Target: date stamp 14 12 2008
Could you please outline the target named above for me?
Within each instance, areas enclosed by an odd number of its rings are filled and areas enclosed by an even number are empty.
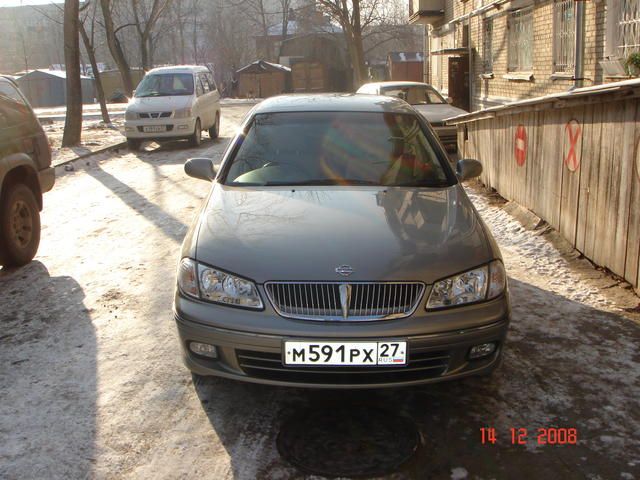
[[[511,445],[526,445],[532,443],[539,445],[573,445],[577,444],[578,438],[578,433],[576,428],[558,428],[554,427],[544,428],[538,428],[534,431],[530,431],[525,428],[512,428],[509,429],[510,436],[509,440]],[[484,427],[480,429],[481,443],[485,445],[494,445],[498,440],[496,429],[492,427]]]

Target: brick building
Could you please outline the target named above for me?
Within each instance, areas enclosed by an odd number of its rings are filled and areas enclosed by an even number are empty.
[[[589,86],[628,77],[624,62],[629,54],[640,49],[640,0],[409,0],[409,23],[424,25],[427,33],[425,44],[425,78],[446,95],[452,97],[457,105],[475,110],[533,97],[566,91],[575,86]],[[580,75],[580,53],[582,53],[582,75]]]

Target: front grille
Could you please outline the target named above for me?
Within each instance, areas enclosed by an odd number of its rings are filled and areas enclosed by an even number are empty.
[[[145,119],[154,118],[167,118],[171,116],[172,112],[154,112],[150,113],[139,113],[139,118]]]
[[[450,358],[450,352],[441,350],[433,351],[418,349],[410,350],[407,366],[345,367],[283,366],[281,354],[255,351],[237,350],[237,360],[244,373],[252,377],[263,379],[297,383],[350,385],[363,384],[377,384],[413,381],[441,376],[447,369]]]
[[[308,320],[331,321],[363,321],[384,320],[407,317],[415,311],[426,287],[421,282],[379,282],[357,283],[331,282],[268,282],[265,286],[270,301],[277,312],[284,317]]]

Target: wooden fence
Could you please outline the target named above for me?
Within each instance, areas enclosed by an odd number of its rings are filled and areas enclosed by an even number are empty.
[[[481,179],[486,185],[494,188],[505,198],[516,202],[531,210],[560,232],[575,248],[596,263],[627,279],[640,294],[640,81],[629,81],[577,90],[570,93],[530,100],[473,113],[448,121],[458,125],[459,150],[465,158],[476,158],[482,162],[484,169]]]

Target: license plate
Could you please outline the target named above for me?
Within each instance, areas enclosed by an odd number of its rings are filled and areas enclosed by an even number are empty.
[[[165,132],[166,130],[166,126],[162,125],[158,126],[144,126],[142,130],[146,133],[152,133]]]
[[[345,366],[406,365],[407,345],[406,341],[362,342],[352,342],[326,341],[320,342],[298,341],[284,341],[284,365]]]

